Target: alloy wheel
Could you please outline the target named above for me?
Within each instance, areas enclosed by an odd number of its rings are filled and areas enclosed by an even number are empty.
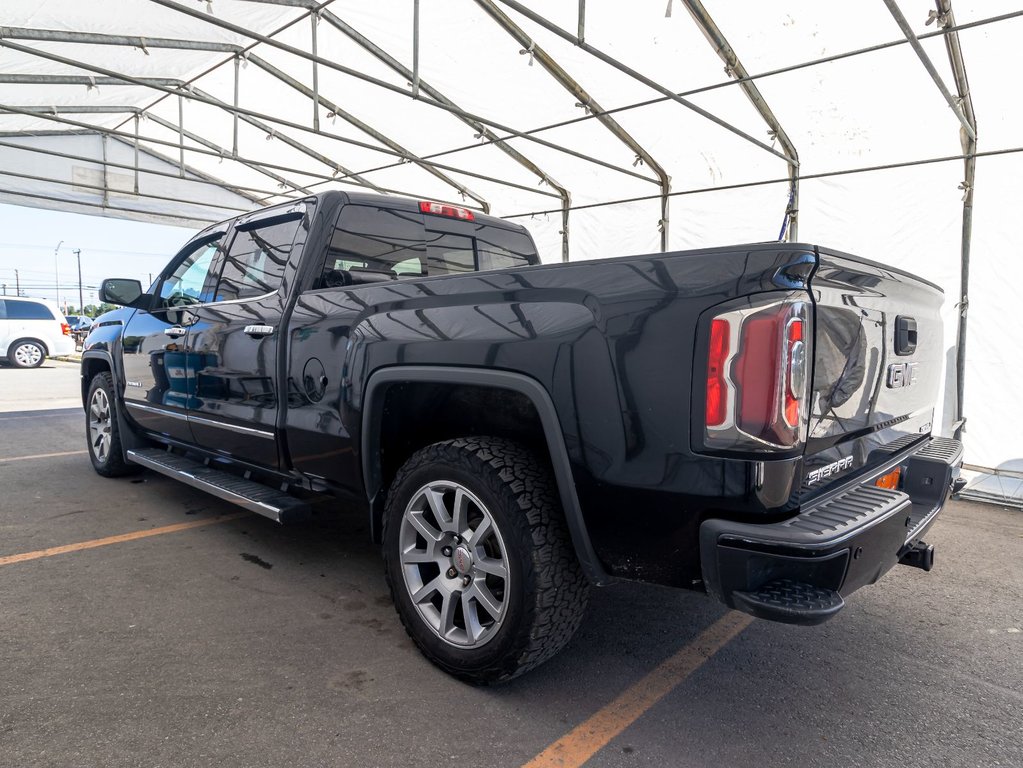
[[[89,436],[95,459],[101,463],[105,463],[109,456],[112,437],[112,416],[110,402],[105,390],[101,388],[96,388],[92,395],[89,407]]]
[[[403,514],[399,535],[399,556],[406,589],[419,614],[438,637],[459,648],[481,647],[496,635],[506,615],[511,586],[507,551],[494,517],[482,502],[466,487],[451,481],[436,481],[425,485],[413,495]]]

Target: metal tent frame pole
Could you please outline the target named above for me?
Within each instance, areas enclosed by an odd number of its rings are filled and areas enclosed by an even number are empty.
[[[579,104],[596,115],[596,119],[636,155],[637,161],[645,164],[654,172],[661,189],[661,217],[659,222],[661,251],[667,251],[669,239],[669,198],[671,179],[665,170],[641,144],[633,137],[611,116],[604,114],[604,110],[588,92],[549,54],[490,0],[475,0],[478,6],[527,51],[561,86],[578,100]]]
[[[28,109],[8,105],[0,104],[0,112],[7,112],[24,115],[75,127],[87,133],[99,133],[131,141],[135,139],[135,134],[55,116],[49,108],[35,107]],[[320,173],[267,162],[235,157],[200,147],[186,147],[187,152],[283,171],[318,179],[325,182],[365,187],[354,182]],[[179,147],[177,142],[150,136],[139,136],[139,140],[147,143],[174,148]],[[425,197],[420,193],[383,187],[383,192],[416,198]],[[72,132],[43,132],[64,135]],[[171,164],[175,161],[157,155]],[[456,204],[452,201],[442,200],[441,202]],[[263,203],[266,198],[262,198],[256,203]],[[278,193],[272,196],[287,197]],[[0,132],[0,136],[11,134]],[[19,136],[24,134],[14,133]]]
[[[973,135],[964,128],[960,132],[960,139],[964,154],[963,208],[961,238],[961,265],[956,353],[956,406],[954,436],[960,440],[966,422],[964,407],[967,330],[967,318],[969,303],[969,278],[972,237],[973,201],[977,153],[977,124],[963,55],[957,31],[952,31],[943,37],[955,81],[959,104]],[[934,17],[942,28],[947,29],[956,27],[950,0],[936,0],[937,11]]]
[[[245,27],[217,18],[199,10],[172,0],[151,0],[149,1],[267,45],[300,58],[412,99],[411,90],[364,73],[320,56],[315,56],[300,48],[284,43]],[[606,162],[598,158],[508,127],[489,118],[459,109],[421,95],[415,101],[453,114],[457,114],[482,123],[492,128],[511,134],[510,138],[521,138],[592,163],[638,178],[647,178],[635,172]],[[296,2],[273,2],[269,4],[282,4],[300,7],[311,7],[305,0]],[[267,3],[268,0],[244,0],[248,2]]]
[[[567,262],[569,258],[568,214],[571,204],[571,196],[569,190],[550,176],[533,161],[506,142],[497,142],[497,136],[484,124],[468,117],[462,109],[438,89],[422,79],[417,69],[410,70],[364,35],[329,10],[324,10],[321,15],[323,20],[339,31],[398,74],[413,82],[413,90],[416,95],[421,91],[433,99],[454,109],[453,115],[475,131],[478,137],[490,142],[557,192],[562,200],[562,261]],[[415,29],[418,41],[418,24]]]
[[[768,126],[773,136],[778,140],[788,165],[789,183],[789,198],[786,208],[781,240],[795,241],[798,237],[799,175],[799,159],[797,150],[738,57],[726,38],[700,0],[681,0],[716,52],[726,65],[726,71],[737,79],[744,93]]]
[[[473,199],[489,214],[491,206],[488,201],[431,164],[425,161],[390,137],[356,117],[333,101],[320,94],[258,56],[251,54],[248,58],[250,63],[313,101],[317,106],[322,103],[332,114],[344,120],[372,138],[404,156],[411,162],[422,168],[446,184],[455,188],[461,195]]]

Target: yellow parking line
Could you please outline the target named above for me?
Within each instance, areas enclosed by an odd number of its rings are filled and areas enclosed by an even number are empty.
[[[584,722],[552,744],[523,766],[523,768],[577,768],[581,766],[696,670],[752,622],[752,618],[742,613],[731,611],[709,627],[693,640]]]
[[[89,549],[206,526],[222,523],[248,516],[250,512],[238,512],[214,518],[197,520],[174,524],[161,527],[138,531],[65,545],[24,553],[0,557],[0,566],[7,565]]]
[[[37,459],[63,457],[64,456],[79,455],[87,453],[86,449],[73,451],[51,453],[5,458],[0,458],[0,464],[11,462],[24,461]]]

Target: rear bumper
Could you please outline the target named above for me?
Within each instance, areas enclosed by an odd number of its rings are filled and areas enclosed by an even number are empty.
[[[71,337],[63,335],[54,339],[51,343],[52,345],[49,350],[49,356],[52,357],[72,355],[76,351],[75,340]]]
[[[880,489],[868,481],[817,501],[794,518],[777,523],[758,525],[711,519],[700,525],[700,544],[703,579],[708,592],[729,606],[761,618],[795,624],[816,624],[828,620],[844,606],[844,598],[861,587],[875,582],[918,544],[940,513],[962,463],[963,446],[959,441],[934,437],[895,462],[903,467],[902,490]]]

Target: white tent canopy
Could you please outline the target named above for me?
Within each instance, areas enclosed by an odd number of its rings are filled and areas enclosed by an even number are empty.
[[[1020,410],[1007,384],[1023,371],[1017,290],[1023,279],[1017,210],[1023,197],[1023,107],[1013,86],[1023,68],[1023,11],[1002,0],[957,2],[952,17],[949,0],[878,0],[841,12],[831,4],[798,0],[784,4],[683,0],[620,4],[565,0],[413,0],[375,5],[344,0],[55,0],[5,0],[0,21],[0,201],[156,221],[199,224],[322,189],[353,188],[463,203],[529,226],[545,260],[582,259],[752,241],[791,239],[824,244],[913,271],[944,287],[948,367],[939,427],[950,434],[966,415],[967,462],[1013,475],[1023,471]],[[963,403],[956,405],[956,363],[962,263],[971,253]],[[963,226],[964,210],[973,211],[972,226]]]

